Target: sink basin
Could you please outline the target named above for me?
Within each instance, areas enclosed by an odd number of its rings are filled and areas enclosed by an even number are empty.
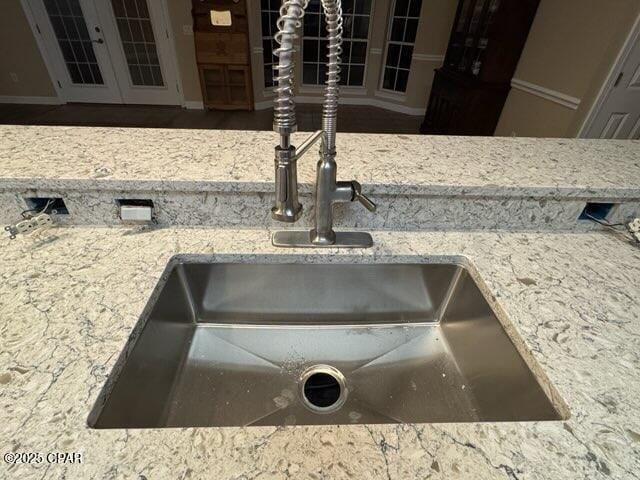
[[[386,264],[198,263],[185,257],[171,260],[90,414],[89,425],[95,428],[138,428],[273,425],[516,421],[557,420],[562,418],[521,356],[465,266],[457,262],[434,264]]]

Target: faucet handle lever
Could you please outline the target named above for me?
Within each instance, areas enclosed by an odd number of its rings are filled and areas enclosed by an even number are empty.
[[[377,208],[376,204],[363,194],[362,193],[362,188],[360,183],[356,181],[352,181],[351,184],[352,184],[353,196],[352,201],[358,200],[365,208],[371,212],[375,212]]]

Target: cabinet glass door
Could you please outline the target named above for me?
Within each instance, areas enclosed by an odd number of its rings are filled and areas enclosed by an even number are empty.
[[[458,19],[450,43],[445,64],[451,69],[467,75],[479,76],[481,69],[485,51],[489,43],[489,34],[491,25],[500,5],[500,0],[461,0]]]

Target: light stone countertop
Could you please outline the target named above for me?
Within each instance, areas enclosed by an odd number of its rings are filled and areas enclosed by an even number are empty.
[[[346,479],[487,479],[640,479],[640,250],[605,233],[574,234],[374,232],[375,248],[356,251],[296,251],[273,248],[267,230],[173,229],[142,230],[74,227],[51,230],[48,242],[34,243],[31,238],[0,239],[0,451],[82,451],[83,465],[0,466],[0,478],[41,479],[111,478],[136,479],[261,479],[283,478]],[[558,422],[355,426],[167,429],[161,430],[91,430],[86,427],[87,416],[169,258],[176,253],[201,254],[215,260],[255,261],[272,254],[293,255],[302,263],[310,255],[341,262],[356,254],[364,262],[391,257],[400,262],[431,256],[465,255],[484,282],[491,302],[505,314],[516,343],[526,347],[570,410],[571,418]],[[627,186],[621,179],[607,180]]]
[[[337,138],[339,179],[357,179],[370,193],[385,194],[461,195],[470,196],[511,196],[619,198],[640,198],[640,141],[609,141],[565,139],[547,139],[351,134],[340,133]],[[0,126],[0,192],[4,189],[43,189],[66,190],[83,189],[191,191],[232,191],[273,192],[273,150],[278,136],[272,132],[77,127]],[[309,191],[315,178],[315,155],[311,152],[300,160],[298,169],[302,192]],[[296,133],[292,144],[299,144],[309,133]]]

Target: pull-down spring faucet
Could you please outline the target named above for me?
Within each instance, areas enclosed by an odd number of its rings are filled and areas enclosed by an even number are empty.
[[[320,157],[317,166],[315,201],[315,227],[310,231],[285,230],[274,232],[273,245],[285,247],[371,247],[372,237],[366,232],[334,232],[333,227],[333,204],[339,202],[349,202],[357,200],[370,211],[375,211],[376,205],[361,193],[361,186],[357,181],[341,182],[336,181],[335,147],[340,65],[343,23],[341,0],[321,0],[328,32],[327,77],[324,98],[322,120],[322,130],[316,132],[297,148],[290,143],[290,135],[297,130],[293,85],[293,43],[310,0],[285,0],[281,6],[275,38],[280,47],[273,52],[278,58],[276,82],[276,96],[274,110],[274,131],[280,135],[280,143],[275,149],[275,199],[272,215],[275,220],[292,223],[298,220],[302,211],[302,205],[298,202],[297,161],[316,141],[321,140]]]

